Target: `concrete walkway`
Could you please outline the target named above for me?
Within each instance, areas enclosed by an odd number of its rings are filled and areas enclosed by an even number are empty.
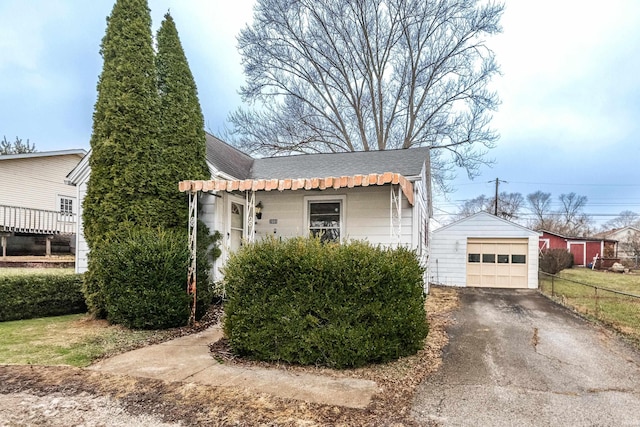
[[[209,351],[209,344],[222,338],[222,330],[218,327],[211,327],[205,331],[118,355],[101,361],[89,367],[90,370],[157,379],[174,382],[196,383],[221,387],[237,387],[270,394],[279,397],[303,400],[308,402],[357,408],[364,408],[369,404],[374,393],[378,391],[377,384],[373,381],[349,378],[334,378],[323,376],[285,371],[280,369],[267,369],[251,367],[229,366],[220,363],[213,358]]]

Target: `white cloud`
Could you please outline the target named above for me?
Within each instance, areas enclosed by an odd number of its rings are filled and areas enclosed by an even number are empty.
[[[494,123],[505,139],[536,135],[542,145],[557,146],[559,142],[573,141],[586,150],[602,145],[603,141],[617,141],[626,138],[632,129],[637,128],[636,120],[628,109],[640,110],[638,103],[629,100],[628,91],[637,92],[640,85],[636,76],[640,66],[637,24],[640,18],[640,1],[613,0],[607,3],[591,2],[541,0],[537,1],[508,2],[503,20],[504,32],[490,42],[495,50],[504,75],[494,83],[503,101]],[[576,147],[564,146],[568,150]]]

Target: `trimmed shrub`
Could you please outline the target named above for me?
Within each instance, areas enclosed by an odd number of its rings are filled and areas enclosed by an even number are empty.
[[[174,231],[159,229],[132,227],[119,237],[95,249],[92,254],[94,263],[91,273],[92,285],[97,293],[103,300],[106,317],[110,322],[138,329],[161,329],[186,325],[189,318],[191,297],[186,293],[186,284],[189,255],[186,234]],[[207,280],[207,261],[205,257],[201,257],[199,264],[197,318],[201,317],[212,302],[212,289]]]
[[[105,250],[109,250],[110,243],[101,243],[97,249],[89,252],[89,269],[84,275],[83,291],[88,308],[91,314],[98,318],[108,318],[105,295],[103,277],[110,272],[104,270],[103,260]],[[209,283],[209,271],[213,262],[222,254],[219,245],[222,235],[217,231],[211,234],[209,229],[203,222],[199,220],[197,231],[197,245],[198,249],[197,262],[197,274],[198,292],[203,291],[203,298],[207,298],[215,292]],[[131,223],[123,223],[119,231],[113,234],[121,237],[110,237],[118,243],[131,237],[131,232],[136,226]],[[178,232],[177,239],[183,239],[183,249],[187,249],[187,239],[186,234]],[[154,228],[147,226],[139,227],[153,233]],[[186,268],[184,274],[186,279]]]
[[[542,252],[539,261],[539,268],[544,272],[551,274],[556,274],[564,269],[573,267],[573,255],[565,249],[547,249]]]
[[[373,362],[384,362],[417,352],[422,346],[428,332],[424,303],[422,271],[414,252],[401,248],[392,250],[373,246],[364,242],[352,242],[344,245],[323,244],[317,239],[294,238],[283,242],[272,238],[246,246],[230,257],[225,268],[225,283],[228,300],[225,305],[224,330],[234,353],[261,360],[320,365],[338,368],[354,367]]]
[[[71,274],[58,275],[46,274],[27,274],[29,275],[0,276],[0,321],[16,320],[52,316],[80,313],[86,312],[87,308],[82,291],[82,276]]]
[[[93,253],[99,253],[99,248],[94,251],[90,251],[88,255],[89,265],[89,270],[84,273],[83,278],[82,289],[89,312],[95,317],[101,319],[105,319],[107,316],[105,300],[101,282],[99,280],[99,276],[94,275],[94,271],[99,270],[99,266],[93,261]]]

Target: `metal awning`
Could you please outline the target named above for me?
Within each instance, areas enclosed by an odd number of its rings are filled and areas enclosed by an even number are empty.
[[[217,179],[202,181],[180,181],[179,186],[180,192],[217,191],[225,191],[229,192],[240,191],[254,191],[319,190],[375,186],[380,186],[388,184],[398,185],[411,205],[414,205],[413,185],[407,178],[397,173],[388,172],[380,174],[375,174],[317,178],[281,179],[267,179],[227,180]]]

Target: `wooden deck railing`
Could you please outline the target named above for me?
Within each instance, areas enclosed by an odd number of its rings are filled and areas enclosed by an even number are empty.
[[[12,206],[0,205],[0,231],[7,232],[13,232],[33,234],[71,234],[76,232],[76,214],[63,213],[56,211],[43,210]]]

